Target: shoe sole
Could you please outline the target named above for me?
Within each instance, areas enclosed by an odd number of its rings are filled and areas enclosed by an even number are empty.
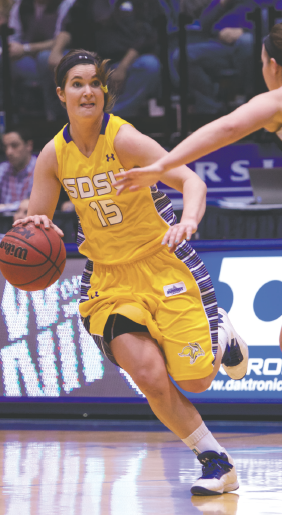
[[[235,330],[227,314],[223,308],[219,308],[218,310],[221,314],[223,313],[226,317],[227,315],[229,325],[234,336],[238,342],[243,356],[243,362],[242,362],[238,365],[234,367],[228,367],[223,364],[222,365],[225,371],[231,379],[238,380],[243,379],[246,375],[248,367],[248,363],[249,353],[248,345],[246,343],[239,335]],[[232,372],[232,368],[234,371],[238,366],[239,368],[241,364],[245,362],[245,360],[247,361],[247,365],[243,374],[238,377],[232,377],[230,376],[230,372]]]
[[[222,495],[222,494],[237,490],[239,487],[239,483],[238,482],[228,485],[226,485],[222,491],[217,491],[209,490],[203,487],[197,486],[191,488],[191,492],[193,495],[204,496],[209,496]]]

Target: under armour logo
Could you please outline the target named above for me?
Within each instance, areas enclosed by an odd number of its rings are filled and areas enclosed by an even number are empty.
[[[93,295],[95,296],[91,295],[91,299],[95,299],[93,298],[99,297],[98,291],[95,291],[95,295]]]
[[[116,160],[115,159],[113,152],[110,157],[107,153],[107,156],[106,154],[107,160],[108,163],[110,159]]]

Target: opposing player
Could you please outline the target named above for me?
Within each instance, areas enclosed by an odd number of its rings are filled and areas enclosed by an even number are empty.
[[[203,465],[203,476],[192,486],[192,492],[201,495],[228,492],[238,488],[235,466],[229,454],[219,445],[205,425],[196,409],[171,381],[168,373],[184,391],[201,392],[208,388],[222,363],[230,377],[241,378],[246,374],[248,352],[246,345],[233,329],[225,312],[220,309],[219,332],[219,347],[217,338],[218,312],[213,286],[204,265],[185,239],[190,238],[204,212],[206,188],[203,182],[185,166],[163,174],[163,183],[184,192],[184,208],[181,222],[177,225],[170,202],[156,187],[143,189],[138,193],[116,196],[119,186],[114,177],[120,170],[151,164],[166,153],[155,141],[140,133],[125,121],[106,112],[110,108],[111,98],[107,88],[105,66],[96,55],[82,50],[69,52],[61,61],[56,70],[57,94],[67,110],[70,122],[46,146],[38,158],[27,217],[14,224],[32,222],[50,227],[62,184],[68,193],[80,219],[79,249],[88,259],[82,281],[80,310],[85,326],[102,352],[114,363],[127,371],[145,395],[156,416],[194,451]]]

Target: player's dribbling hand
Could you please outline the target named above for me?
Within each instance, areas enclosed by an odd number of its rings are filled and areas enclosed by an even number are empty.
[[[22,219],[18,219],[13,223],[13,227],[20,225],[25,225],[30,222],[34,223],[36,227],[40,227],[40,223],[43,223],[46,230],[47,228],[47,231],[50,227],[54,229],[60,237],[63,237],[64,235],[63,231],[57,226],[45,215],[34,215],[32,216],[28,216]]]
[[[184,240],[190,240],[193,233],[197,231],[198,226],[196,220],[192,219],[188,219],[190,220],[183,221],[169,228],[163,239],[162,246],[167,244],[169,248],[169,252],[174,253],[178,245]]]
[[[155,163],[155,164],[142,168],[134,168],[128,171],[121,172],[115,175],[115,179],[119,181],[118,182],[117,196],[127,189],[132,192],[137,191],[142,188],[152,186],[158,182],[161,178],[161,175],[165,172],[161,165]]]

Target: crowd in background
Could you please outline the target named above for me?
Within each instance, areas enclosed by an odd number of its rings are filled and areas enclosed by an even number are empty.
[[[244,15],[258,6],[254,0],[136,0],[16,0],[2,0],[3,4],[0,21],[6,20],[14,32],[9,38],[9,51],[11,62],[15,111],[20,113],[34,111],[37,105],[43,106],[46,119],[51,121],[64,115],[55,92],[53,72],[61,57],[71,48],[83,48],[96,52],[103,58],[110,59],[110,64],[114,71],[110,83],[119,95],[113,113],[128,118],[137,117],[149,98],[161,99],[161,79],[160,46],[156,22],[161,15],[166,14],[169,45],[170,78],[174,93],[179,92],[179,51],[176,33],[178,14],[180,10],[197,22],[187,26],[187,53],[189,72],[189,100],[196,112],[221,113],[224,108],[220,95],[220,83],[224,74],[233,72],[234,100],[242,103],[253,95],[252,58],[254,38],[250,23],[244,23]],[[230,27],[231,14],[235,14]]]
[[[11,65],[12,87],[15,120],[21,120],[22,113],[32,113],[37,109],[43,113],[47,121],[54,121],[64,117],[65,113],[57,98],[54,81],[54,69],[62,57],[72,48],[82,48],[96,52],[104,59],[108,59],[112,70],[110,87],[115,90],[117,98],[113,113],[129,120],[146,111],[149,98],[161,103],[162,93],[160,46],[156,21],[165,14],[167,22],[169,72],[173,95],[179,93],[179,73],[180,63],[177,33],[178,27],[178,15],[180,11],[190,17],[186,34],[186,48],[189,77],[187,94],[190,112],[219,115],[249,100],[254,94],[253,64],[254,38],[252,24],[246,21],[246,13],[259,6],[255,0],[44,0],[2,0],[0,7],[0,25],[7,22],[14,32],[9,38],[9,53]],[[16,128],[2,138],[7,161],[0,165],[0,211],[6,212],[8,204],[12,210],[18,209],[21,201],[29,198],[36,158],[32,153],[32,137],[22,130]],[[228,106],[220,88],[226,77],[231,77],[232,95],[228,97]],[[0,55],[0,75],[3,73]],[[0,94],[3,80],[0,76]]]

